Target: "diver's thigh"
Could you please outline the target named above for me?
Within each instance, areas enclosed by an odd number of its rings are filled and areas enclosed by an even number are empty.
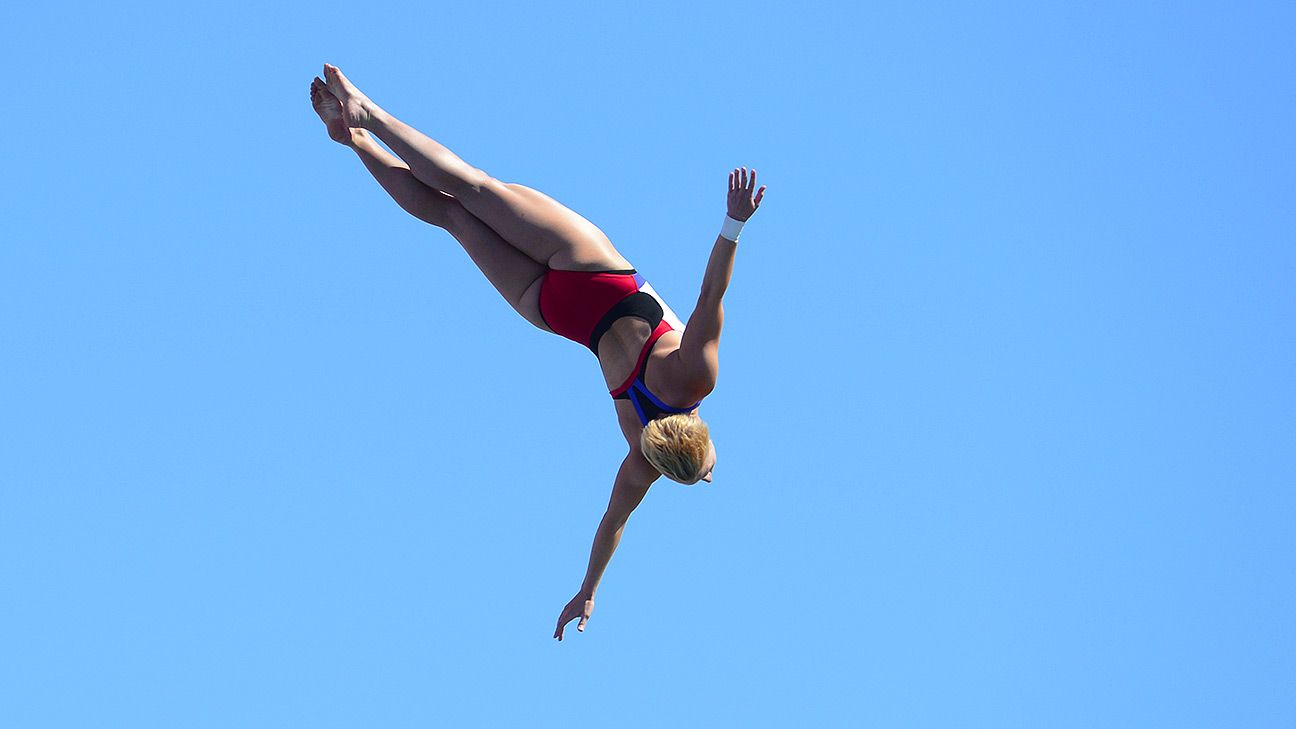
[[[492,285],[517,312],[530,322],[546,330],[539,312],[539,291],[546,269],[542,264],[538,263],[501,238],[496,232],[458,204],[450,206],[447,229],[460,244]]]
[[[549,257],[544,260],[549,267],[564,270],[612,270],[630,268],[630,264],[620,255],[605,234],[589,220],[540,191],[517,183],[501,183],[508,192],[509,202],[522,218],[535,227],[540,239],[546,242],[545,251]]]

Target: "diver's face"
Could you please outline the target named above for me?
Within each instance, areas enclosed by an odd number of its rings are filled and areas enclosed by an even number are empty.
[[[717,459],[714,443],[710,443],[708,457],[706,464],[702,469],[704,473],[700,480],[710,483],[712,480],[712,475]]]

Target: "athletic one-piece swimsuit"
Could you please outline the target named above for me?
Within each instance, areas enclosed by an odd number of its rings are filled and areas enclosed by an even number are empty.
[[[653,419],[667,415],[692,412],[701,402],[682,408],[673,407],[665,403],[647,388],[645,377],[650,351],[661,335],[674,329],[664,317],[664,311],[659,301],[645,290],[646,280],[633,269],[608,271],[571,271],[548,269],[542,282],[539,305],[542,318],[555,333],[586,346],[597,356],[599,341],[615,322],[624,317],[635,316],[648,322],[653,330],[640,352],[635,366],[627,380],[609,393],[615,399],[630,400],[644,426]]]

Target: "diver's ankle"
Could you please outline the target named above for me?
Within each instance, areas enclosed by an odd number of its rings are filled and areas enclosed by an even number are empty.
[[[346,146],[354,147],[368,139],[369,135],[365,129],[357,127],[348,127],[349,136],[349,140],[345,142]]]

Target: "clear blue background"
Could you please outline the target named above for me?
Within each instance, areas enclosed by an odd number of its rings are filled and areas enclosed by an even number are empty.
[[[11,2],[0,12],[6,119],[0,271],[0,725],[8,727],[504,727],[508,726],[1289,727],[1296,725],[1296,590],[1293,586],[1296,465],[1296,164],[1296,11],[1287,3],[738,4],[76,4]],[[753,165],[770,191],[745,235],[727,305],[722,380],[704,408],[721,453],[713,486],[658,484],[632,519],[585,633],[553,642],[554,619],[576,590],[623,446],[593,358],[577,346],[529,327],[502,302],[448,235],[404,215],[314,117],[306,88],[325,60],[341,66],[372,98],[498,177],[545,190],[597,223],[685,317],[722,218],[726,170]]]

